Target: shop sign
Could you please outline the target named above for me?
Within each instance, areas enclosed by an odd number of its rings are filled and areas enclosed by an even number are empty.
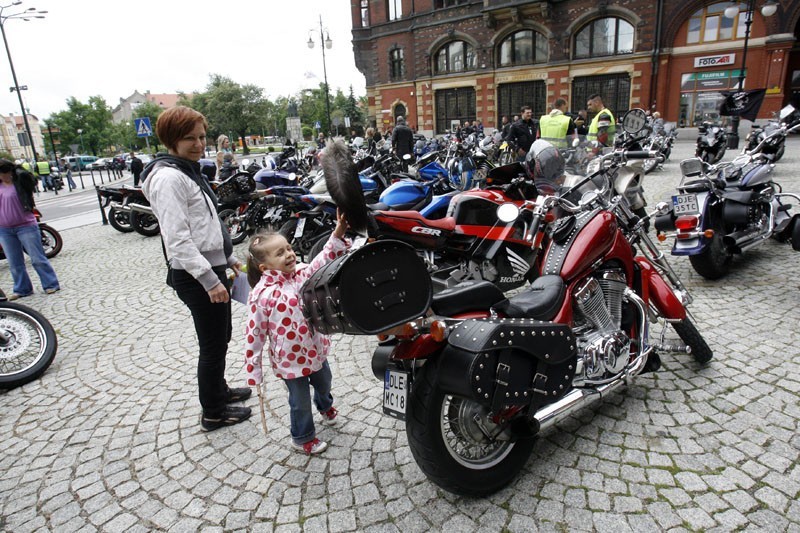
[[[696,57],[694,60],[694,67],[697,68],[734,65],[735,59],[735,53],[729,53],[731,54],[726,54],[710,56]]]

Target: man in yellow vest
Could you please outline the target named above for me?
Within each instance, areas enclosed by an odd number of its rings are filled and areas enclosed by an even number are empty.
[[[547,141],[555,147],[559,149],[563,149],[568,147],[569,141],[568,137],[574,138],[576,128],[574,122],[569,116],[564,113],[567,111],[567,101],[562,98],[558,98],[554,103],[553,108],[548,115],[541,115],[539,122],[539,133],[541,139]]]
[[[43,191],[54,190],[52,182],[50,176],[51,171],[50,166],[48,161],[40,160],[36,162],[36,173],[40,176],[42,183],[42,187]]]
[[[599,94],[594,94],[589,97],[587,104],[588,111],[596,114],[590,124],[587,139],[590,141],[598,141],[601,146],[613,146],[614,142],[616,127],[615,120],[612,112],[605,107],[602,99]]]

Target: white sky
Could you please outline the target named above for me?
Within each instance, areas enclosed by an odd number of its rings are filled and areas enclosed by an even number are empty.
[[[25,107],[42,120],[66,108],[66,100],[72,95],[85,104],[90,96],[101,95],[111,108],[134,92],[170,93],[204,91],[211,73],[227,76],[239,84],[253,84],[263,88],[267,98],[292,95],[304,88],[317,87],[323,78],[319,15],[333,42],[333,47],[325,51],[328,79],[333,95],[338,87],[346,94],[351,84],[356,96],[365,95],[365,80],[353,63],[350,0],[247,0],[243,1],[173,0],[24,0],[23,4],[4,9],[4,16],[32,7],[50,12],[42,20],[7,20],[4,26],[19,85],[28,85],[28,91],[21,91]],[[20,107],[16,93],[8,91],[14,82],[4,49],[0,65],[0,113],[20,115]],[[309,30],[313,30],[314,49],[307,48]],[[9,5],[13,0],[0,0],[0,5]]]

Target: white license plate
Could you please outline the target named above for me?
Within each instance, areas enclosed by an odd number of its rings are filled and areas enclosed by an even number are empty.
[[[405,420],[408,400],[408,392],[410,384],[410,375],[408,372],[392,370],[387,369],[385,373],[383,409],[384,413],[401,420]]]
[[[304,217],[300,217],[294,233],[294,238],[298,238],[302,236],[304,228],[306,222],[306,218]]]
[[[682,195],[676,195],[672,197],[674,212],[675,216],[699,214],[699,208],[696,194],[684,194]]]

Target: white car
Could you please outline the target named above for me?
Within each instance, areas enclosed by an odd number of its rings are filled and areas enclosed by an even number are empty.
[[[142,162],[144,166],[145,166],[152,161],[152,157],[148,154],[141,153],[143,154],[135,154]],[[130,164],[131,158],[129,154],[125,159],[126,168],[130,171]]]
[[[105,170],[109,164],[113,161],[113,158],[100,158],[86,165],[86,168],[92,170]]]

